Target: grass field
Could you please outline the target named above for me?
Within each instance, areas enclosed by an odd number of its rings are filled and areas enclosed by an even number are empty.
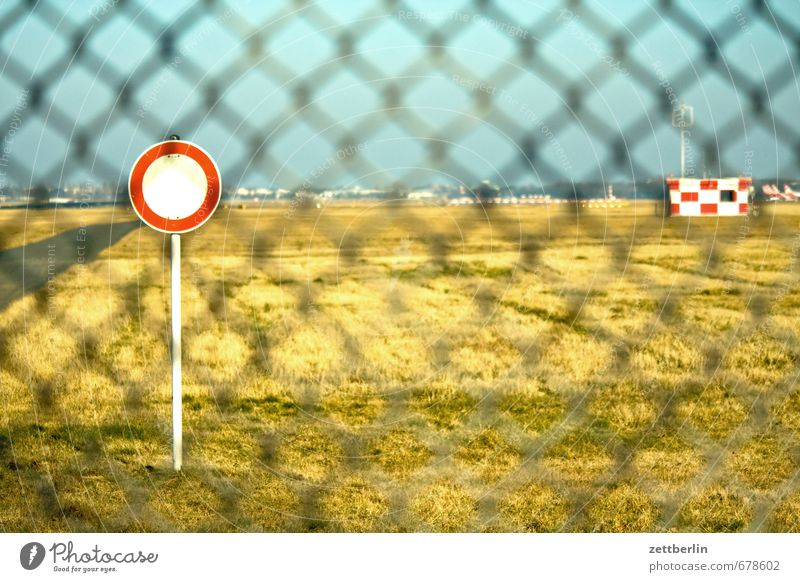
[[[169,251],[166,238],[146,228],[133,230],[85,265],[76,261],[44,287],[14,299],[0,313],[0,531],[800,531],[800,392],[797,388],[800,317],[800,207],[785,205],[747,218],[661,219],[649,203],[619,209],[533,208],[434,208],[376,204],[321,208],[221,209],[208,226],[184,237],[183,290],[185,467],[179,475],[170,470]],[[92,224],[134,220],[128,209],[0,211],[0,245],[11,250]]]

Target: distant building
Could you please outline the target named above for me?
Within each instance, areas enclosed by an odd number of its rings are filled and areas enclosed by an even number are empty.
[[[428,200],[441,198],[441,196],[430,191],[426,190],[416,190],[408,193],[407,199],[412,200]]]
[[[668,216],[735,216],[746,215],[749,210],[749,202],[752,179],[747,177],[736,178],[704,179],[690,178],[670,178],[666,179],[667,188],[665,192],[666,198],[665,210]]]

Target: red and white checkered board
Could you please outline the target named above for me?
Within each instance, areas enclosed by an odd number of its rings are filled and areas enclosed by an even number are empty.
[[[670,211],[670,216],[733,216],[746,215],[748,211],[749,190],[752,182],[750,178],[727,178],[715,179],[674,178],[666,180],[669,189]]]

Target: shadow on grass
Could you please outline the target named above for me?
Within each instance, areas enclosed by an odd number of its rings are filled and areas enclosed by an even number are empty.
[[[21,298],[28,293],[35,292],[45,287],[50,280],[74,265],[88,263],[96,258],[103,250],[112,246],[128,234],[139,227],[141,223],[136,221],[89,225],[64,232],[44,240],[0,252],[0,263],[2,270],[0,277],[0,310],[5,309],[10,303]]]

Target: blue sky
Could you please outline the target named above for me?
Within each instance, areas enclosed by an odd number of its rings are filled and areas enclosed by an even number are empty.
[[[410,1],[389,10],[381,1],[345,0],[313,3],[240,1],[197,6],[189,1],[68,2],[42,1],[33,9],[5,0],[0,5],[4,31],[0,40],[0,106],[11,162],[8,174],[14,182],[125,181],[132,162],[145,147],[173,130],[203,146],[218,159],[226,184],[250,186],[382,186],[393,183],[470,182],[482,178],[511,183],[551,182],[560,179],[630,180],[678,171],[678,136],[660,102],[679,98],[695,106],[696,125],[691,134],[697,171],[711,175],[744,172],[790,179],[799,177],[800,93],[795,75],[800,18],[796,2],[770,3],[759,15],[746,3],[705,0],[677,2],[666,14],[647,2],[583,2],[584,8],[566,12],[561,1],[499,1],[477,11],[472,1]],[[38,84],[42,89],[38,106],[19,107],[19,97]],[[20,119],[8,140],[14,115]]]

